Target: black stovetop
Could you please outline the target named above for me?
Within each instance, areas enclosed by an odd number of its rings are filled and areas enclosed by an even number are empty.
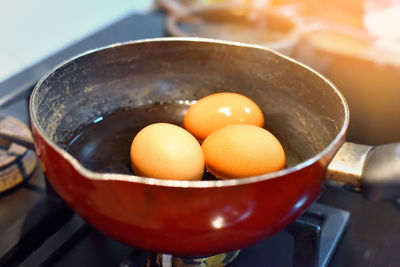
[[[108,238],[85,224],[64,205],[58,198],[48,191],[39,165],[37,171],[28,182],[5,194],[0,195],[0,251],[9,251],[7,246],[13,247],[19,254],[0,255],[9,259],[6,265],[15,266],[22,263],[26,266],[40,266],[46,264],[53,266],[115,266],[131,252],[131,248]],[[327,205],[349,211],[351,215],[348,224],[328,266],[332,267],[343,266],[399,266],[400,256],[396,249],[400,246],[400,239],[397,235],[400,230],[400,210],[397,203],[372,203],[365,200],[358,194],[327,186],[317,203]],[[17,92],[21,89],[22,95],[27,93],[23,90],[34,83],[55,65],[68,58],[86,50],[107,45],[112,43],[138,39],[165,36],[163,15],[156,13],[140,15],[132,15],[116,23],[27,69],[0,84],[0,97],[12,92]],[[19,97],[17,101],[6,107],[0,109],[1,114],[14,116],[29,124],[26,97]],[[258,245],[255,250],[262,249],[262,256],[269,256],[264,247],[270,245],[279,246],[280,242],[294,242],[284,231]],[[296,265],[290,259],[259,266],[277,266]],[[10,241],[16,235],[31,241],[21,244]],[[282,249],[282,259],[287,259],[288,249]],[[251,251],[248,257],[257,258],[256,254]],[[43,253],[44,257],[33,257]],[[46,223],[37,224],[40,219]],[[256,266],[254,264],[240,266]],[[0,266],[6,261],[2,260]],[[66,241],[61,243],[60,239]]]

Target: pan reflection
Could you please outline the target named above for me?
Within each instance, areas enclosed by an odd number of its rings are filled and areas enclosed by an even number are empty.
[[[241,222],[245,220],[250,216],[254,209],[254,207],[253,203],[248,202],[246,205],[242,206],[232,206],[232,205],[224,207],[223,211],[212,219],[211,224],[214,229],[221,229]]]

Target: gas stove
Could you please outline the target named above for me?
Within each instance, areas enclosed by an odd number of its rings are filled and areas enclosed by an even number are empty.
[[[400,255],[394,251],[400,244],[400,239],[395,235],[399,231],[400,217],[397,203],[371,203],[364,200],[359,194],[327,186],[318,201],[293,223],[282,231],[265,240],[246,248],[242,248],[235,260],[226,266],[396,266],[400,261]],[[0,194],[0,266],[146,266],[154,254],[130,247],[106,236],[92,228],[68,208],[47,183],[39,163],[22,183],[14,188]],[[7,80],[0,84],[0,111],[3,116],[11,116],[29,125],[28,101],[30,93],[38,79],[55,65],[68,58],[86,50],[117,42],[146,38],[165,36],[164,27],[164,18],[162,14],[153,13],[144,15],[132,15],[110,26]]]

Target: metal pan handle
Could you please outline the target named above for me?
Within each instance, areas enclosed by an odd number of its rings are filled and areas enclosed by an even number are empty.
[[[328,182],[340,185],[360,192],[367,199],[373,201],[382,201],[400,198],[400,143],[388,144],[374,147],[372,146],[362,145],[346,142],[338,151],[330,163],[327,169],[326,178]]]

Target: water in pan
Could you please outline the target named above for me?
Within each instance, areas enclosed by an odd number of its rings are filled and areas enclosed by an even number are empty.
[[[176,102],[155,103],[130,109],[121,109],[110,114],[99,117],[89,124],[83,126],[69,136],[61,145],[85,167],[93,171],[102,172],[128,174],[132,174],[130,167],[130,145],[135,135],[143,128],[151,123],[162,122],[167,122],[182,126],[184,114],[188,108],[193,102],[187,101],[174,101]],[[305,154],[292,148],[291,144],[300,141],[294,136],[289,140],[281,140],[287,156],[287,165],[290,166],[297,164],[305,159]],[[205,179],[213,179],[213,177],[207,173]],[[267,129],[269,130],[274,133],[273,129]]]

